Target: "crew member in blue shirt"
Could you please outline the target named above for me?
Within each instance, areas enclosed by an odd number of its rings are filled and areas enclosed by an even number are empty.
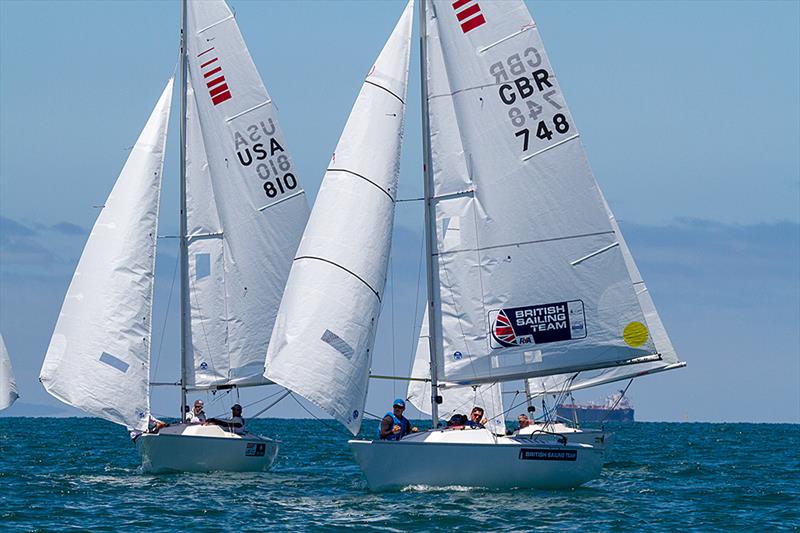
[[[405,408],[405,401],[401,398],[397,398],[393,403],[393,410],[385,415],[380,424],[380,439],[387,440],[397,441],[409,434],[418,432],[418,428],[413,426],[403,415]]]

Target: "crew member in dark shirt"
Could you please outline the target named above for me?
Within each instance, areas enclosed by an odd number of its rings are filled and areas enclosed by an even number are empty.
[[[405,402],[402,398],[398,398],[393,403],[393,408],[392,412],[388,412],[381,421],[379,434],[382,440],[389,440],[398,441],[406,435],[410,433],[418,432],[418,428],[412,426],[411,424],[403,415],[405,408]]]
[[[483,428],[488,421],[484,416],[484,409],[480,407],[476,406],[471,411],[469,419],[466,423],[466,427],[479,428]]]

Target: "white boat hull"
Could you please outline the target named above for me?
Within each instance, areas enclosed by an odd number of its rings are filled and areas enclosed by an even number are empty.
[[[408,436],[400,441],[372,441],[350,440],[349,445],[366,478],[370,490],[377,491],[393,490],[416,485],[439,487],[446,486],[462,486],[506,489],[517,488],[560,489],[576,487],[600,476],[604,455],[604,448],[578,443],[562,444],[551,438],[533,437],[496,437],[486,430],[438,430]]]
[[[226,471],[239,472],[255,472],[268,470],[274,462],[278,451],[278,441],[247,433],[243,435],[226,432],[217,426],[187,425],[178,425],[165,428],[158,433],[147,433],[139,435],[136,439],[136,445],[142,461],[142,470],[147,473],[192,472]]]
[[[556,423],[542,424],[537,423],[516,432],[511,436],[518,437],[527,437],[531,438],[540,436],[545,437],[551,435],[555,437],[563,436],[567,439],[567,443],[578,443],[591,445],[597,447],[604,448],[606,452],[609,450],[614,439],[614,433],[596,429],[578,429],[559,422]]]

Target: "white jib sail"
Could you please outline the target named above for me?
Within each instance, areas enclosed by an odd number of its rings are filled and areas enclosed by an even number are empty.
[[[168,121],[173,84],[170,80],[128,158],[91,232],[67,292],[40,374],[40,380],[48,392],[60,400],[89,413],[135,429],[146,430],[149,416],[149,376],[153,288],[159,202]]]
[[[434,55],[429,66],[436,234],[434,284],[440,288],[434,306],[441,329],[436,345],[444,380],[466,384],[487,383],[579,369],[616,365],[656,351],[617,240],[570,114],[532,18],[521,0],[490,2],[436,0],[429,5],[429,23],[439,44],[444,72],[437,72]],[[441,138],[459,140],[455,147],[437,141]]]
[[[11,406],[19,396],[12,370],[10,358],[2,335],[0,333],[0,411],[1,411]]]
[[[604,203],[608,217],[615,232],[630,276],[645,317],[645,324],[651,335],[657,351],[662,357],[661,361],[586,372],[554,375],[543,378],[533,378],[528,380],[528,389],[532,396],[544,394],[559,394],[565,392],[578,390],[622,380],[656,373],[682,367],[685,363],[680,362],[633,257],[622,235],[615,217],[604,198]]]
[[[356,435],[360,427],[367,390],[374,337],[381,307],[391,243],[403,128],[413,9],[411,1],[365,80],[327,170],[291,271],[266,359],[266,377],[319,405]]]
[[[463,414],[468,416],[473,407],[478,406],[484,409],[485,416],[488,420],[487,427],[496,433],[501,434],[505,432],[505,421],[502,397],[502,386],[498,383],[469,386],[440,387],[439,392],[443,401],[439,406],[439,418],[446,421],[455,414]],[[428,318],[426,309],[422,321],[422,325],[411,372],[411,378],[430,380],[430,363],[428,333]],[[429,381],[412,381],[408,383],[407,398],[420,411],[427,414],[431,414],[431,387]]]
[[[308,203],[278,121],[276,109],[253,62],[229,7],[221,0],[188,2],[187,43],[191,89],[187,109],[187,198],[189,281],[187,290],[192,311],[186,364],[189,388],[268,383],[263,376],[264,357],[292,261],[308,217]]]

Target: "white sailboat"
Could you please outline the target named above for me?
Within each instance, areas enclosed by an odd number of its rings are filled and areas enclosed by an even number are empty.
[[[308,205],[283,137],[273,103],[255,67],[231,11],[223,0],[181,2],[181,217],[180,236],[181,308],[181,421],[187,392],[269,384],[263,377],[263,358],[291,263],[308,216]],[[152,433],[149,399],[153,288],[162,169],[173,84],[170,80],[130,155],[93,228],[69,288],[39,377],[48,392],[66,403],[134,430],[145,472],[229,470],[258,471],[269,469],[277,455],[278,442],[253,434],[224,431],[220,426],[176,424]]]
[[[439,429],[439,414],[482,405],[496,423],[511,406],[502,406],[500,383],[608,369],[663,367],[676,364],[660,353],[652,305],[643,299],[641,278],[633,275],[625,244],[591,172],[578,133],[534,22],[522,0],[495,2],[424,0],[420,4],[422,91],[428,303],[408,395],[420,409],[431,411],[434,430],[407,435],[398,441],[351,440],[349,444],[372,490],[387,490],[409,485],[556,488],[577,486],[600,476],[605,447],[586,434],[565,435],[542,432],[505,436],[502,423],[476,429]],[[390,133],[399,143],[401,121],[387,120],[402,111],[411,23],[410,4],[364,84],[336,150],[336,168],[328,171],[293,266],[267,354],[265,376],[313,401],[356,434],[362,418],[375,330],[385,276],[395,189],[397,145],[386,141]]]
[[[19,397],[13,373],[9,354],[6,347],[2,334],[0,334],[0,411],[4,410],[10,407]]]

